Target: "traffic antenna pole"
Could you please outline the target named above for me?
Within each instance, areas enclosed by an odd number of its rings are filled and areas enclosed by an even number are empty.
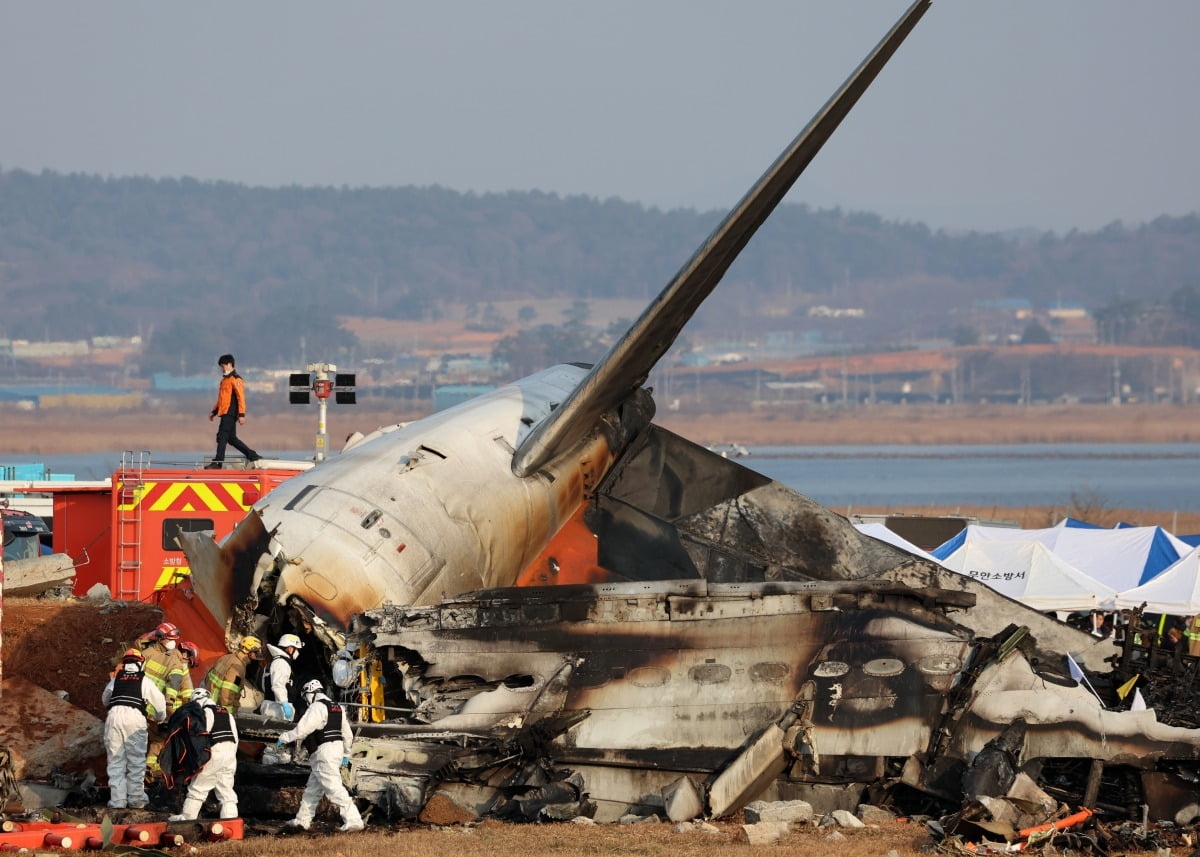
[[[316,435],[314,461],[319,462],[325,460],[328,447],[327,428],[327,405],[331,394],[337,404],[356,404],[356,394],[355,390],[356,376],[352,373],[338,373],[336,365],[329,363],[313,363],[307,365],[307,372],[289,373],[289,404],[310,404],[312,394],[318,398],[318,427]]]

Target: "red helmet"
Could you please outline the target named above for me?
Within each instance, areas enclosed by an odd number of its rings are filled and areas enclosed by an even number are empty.
[[[144,663],[144,656],[135,648],[128,648],[122,657],[122,663],[128,663],[133,662],[140,663]]]
[[[194,642],[188,641],[183,641],[178,644],[179,650],[184,656],[188,663],[189,668],[193,668],[197,666],[199,659],[199,651],[198,647]]]
[[[155,630],[155,636],[160,639],[166,639],[179,640],[181,636],[179,628],[174,624],[170,622],[162,622]]]

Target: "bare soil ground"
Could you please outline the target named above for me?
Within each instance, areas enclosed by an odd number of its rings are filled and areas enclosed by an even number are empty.
[[[101,693],[121,655],[137,636],[154,627],[162,620],[162,612],[154,605],[132,602],[97,603],[83,599],[5,598],[3,603],[2,648],[4,678],[21,677],[51,692],[65,690],[74,705],[102,718],[106,713],[101,701]]]

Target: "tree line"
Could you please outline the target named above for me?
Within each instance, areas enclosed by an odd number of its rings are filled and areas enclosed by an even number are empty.
[[[142,335],[147,344],[141,371],[196,371],[223,350],[235,350],[245,362],[267,366],[295,366],[303,353],[335,356],[357,348],[353,336],[339,326],[340,315],[436,319],[453,303],[483,306],[493,301],[555,297],[648,299],[657,293],[719,221],[724,212],[661,209],[610,199],[531,192],[473,194],[437,187],[258,187],[190,179],[119,178],[0,169],[0,338],[67,339],[106,335]],[[933,230],[920,223],[888,221],[872,214],[785,204],[765,224],[706,306],[697,323],[734,332],[798,324],[811,304],[866,306],[876,323],[853,334],[879,340],[894,332],[917,337],[963,335],[957,313],[984,299],[1023,299],[1040,308],[1073,302],[1093,312],[1103,341],[1200,345],[1200,216],[1162,217],[1141,225],[1113,224],[1095,232],[1008,234]],[[560,333],[542,332],[549,350],[558,350]]]

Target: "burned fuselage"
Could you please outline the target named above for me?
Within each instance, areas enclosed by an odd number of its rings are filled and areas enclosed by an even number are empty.
[[[543,810],[531,797],[555,781],[555,803],[588,804],[598,818],[613,819],[630,812],[666,812],[665,790],[686,777],[708,815],[727,815],[751,799],[804,797],[818,803],[816,785],[856,785],[860,791],[887,778],[952,804],[960,799],[963,777],[978,750],[1021,717],[1027,724],[1020,762],[1036,774],[1047,759],[1084,759],[1154,771],[1165,758],[1190,773],[1200,761],[1200,732],[1159,725],[1150,713],[1105,711],[1091,694],[1055,669],[1029,636],[1015,626],[1002,638],[979,639],[949,614],[970,607],[964,593],[913,589],[887,582],[724,584],[682,581],[513,589],[479,593],[424,608],[381,607],[356,617],[351,640],[378,669],[370,719],[381,721],[356,742],[352,763],[359,793],[402,815],[417,816],[431,795],[442,792],[482,813],[511,814],[516,801]],[[413,765],[414,746],[436,764]],[[409,751],[397,757],[395,739],[408,742]]]

